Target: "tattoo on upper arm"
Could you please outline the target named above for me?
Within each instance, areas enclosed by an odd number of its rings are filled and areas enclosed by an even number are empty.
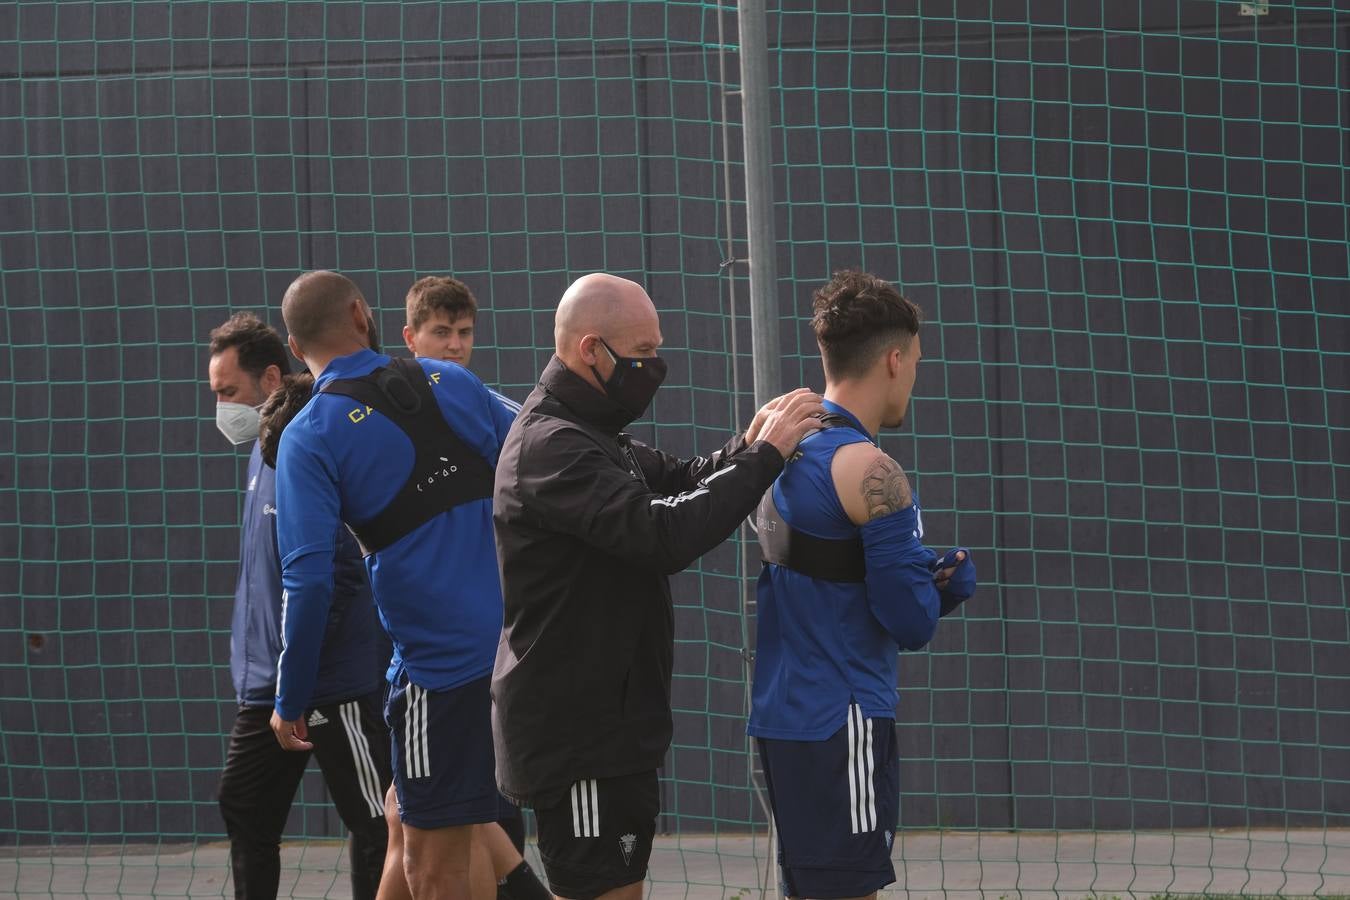
[[[887,456],[881,456],[865,470],[860,487],[862,495],[867,505],[868,516],[869,520],[879,518],[893,513],[912,505],[912,493],[907,477],[899,465]]]

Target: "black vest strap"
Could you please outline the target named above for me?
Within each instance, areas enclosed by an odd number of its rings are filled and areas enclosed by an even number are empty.
[[[410,475],[393,499],[375,516],[359,524],[347,523],[367,555],[382,550],[439,514],[469,501],[491,498],[495,473],[489,462],[455,433],[442,415],[424,370],[415,360],[393,359],[388,367],[381,367],[362,377],[330,381],[321,388],[321,392],[347,396],[384,415],[410,438],[416,454]]]
[[[782,518],[774,500],[774,492],[771,486],[760,502],[756,515],[758,537],[764,562],[780,565],[808,576],[835,582],[864,583],[866,573],[864,547],[861,538],[837,539],[820,538],[794,529]],[[847,427],[856,429],[857,425],[845,417],[835,414],[822,415],[823,428]]]

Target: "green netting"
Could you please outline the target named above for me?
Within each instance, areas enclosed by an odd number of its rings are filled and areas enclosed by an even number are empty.
[[[903,785],[895,890],[931,894],[1350,894],[1350,558],[1350,258],[1345,227],[1350,16],[1334,2],[973,2],[772,4],[769,9],[784,386],[822,384],[806,318],[810,293],[834,269],[858,265],[900,282],[929,315],[911,422],[883,444],[914,476],[931,542],[973,548],[983,587],[926,651],[903,659],[899,716]],[[216,434],[205,378],[205,333],[236,309],[276,312],[281,290],[303,268],[337,267],[360,283],[395,341],[405,289],[418,276],[450,272],[470,283],[483,304],[473,368],[520,399],[551,353],[551,307],[572,277],[600,268],[642,279],[659,306],[673,373],[639,433],[675,454],[714,450],[752,412],[741,151],[735,8],[702,2],[23,3],[0,8],[0,295],[4,301],[0,446],[0,896],[228,895],[226,852],[214,796],[232,710],[227,659],[243,459]],[[655,896],[742,896],[772,889],[768,830],[745,737],[746,574],[756,552],[733,540],[677,580],[676,728],[651,879]],[[347,896],[340,823],[314,772],[295,801],[282,893]]]

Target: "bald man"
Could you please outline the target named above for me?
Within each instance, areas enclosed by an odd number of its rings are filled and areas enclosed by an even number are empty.
[[[302,712],[309,701],[333,590],[333,541],[339,521],[346,523],[361,542],[377,608],[394,647],[385,716],[392,733],[393,768],[403,835],[403,866],[413,898],[468,898],[469,841],[474,823],[494,822],[498,813],[490,723],[489,681],[501,620],[501,596],[491,532],[491,493],[494,463],[513,417],[468,370],[456,364],[427,359],[395,361],[380,353],[372,313],[356,284],[333,272],[310,272],[290,284],[282,303],[291,349],[316,379],[314,396],[282,433],[277,462],[277,541],[282,562],[284,647],[271,726],[284,748],[309,750]]]
[[[564,898],[640,898],[659,808],[657,773],[673,737],[670,698],[673,655],[673,611],[668,578],[726,539],[754,508],[804,434],[820,426],[821,398],[803,389],[778,399],[759,411],[748,431],[708,458],[676,459],[632,439],[621,430],[643,415],[666,373],[658,314],[641,285],[604,273],[578,279],[561,298],[555,320],[555,353],[506,438],[495,479],[494,515],[505,602],[505,622],[492,679],[499,787],[509,798],[537,812],[539,848],[551,890]]]

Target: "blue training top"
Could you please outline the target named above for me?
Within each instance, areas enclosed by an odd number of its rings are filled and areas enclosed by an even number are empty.
[[[249,707],[272,706],[276,694],[277,662],[281,652],[282,589],[280,557],[277,549],[275,470],[262,461],[259,444],[255,442],[249,461],[240,548],[240,561],[231,629],[231,674],[238,704]],[[369,585],[357,543],[343,526],[337,532],[334,568],[336,575],[332,605],[326,623],[310,707],[361,696],[378,688],[380,668],[387,663],[377,657],[378,627]]]
[[[415,452],[408,435],[382,415],[343,395],[318,393],[331,380],[363,376],[388,363],[390,358],[365,349],[333,360],[316,381],[315,395],[282,433],[277,470],[278,542],[283,566],[285,650],[281,656],[275,710],[288,721],[299,717],[313,689],[321,623],[332,597],[332,537],[338,521],[368,521],[391,501],[411,473]],[[437,516],[366,559],[376,604],[395,651],[386,677],[395,684],[405,671],[412,683],[429,690],[446,690],[488,675],[492,668],[502,621],[502,605],[489,498],[464,503]],[[443,416],[458,436],[494,466],[513,415],[473,374],[458,364],[419,358]]]
[[[850,419],[854,426],[821,430],[806,437],[772,488],[781,518],[795,530],[828,539],[863,539],[866,561],[865,583],[827,582],[775,564],[765,564],[757,584],[757,643],[748,734],[760,737],[805,741],[826,740],[844,725],[850,703],[859,704],[865,717],[894,718],[897,699],[897,648],[919,649],[932,638],[941,606],[930,566],[937,556],[921,544],[922,527],[917,495],[912,506],[858,527],[849,518],[838,497],[831,472],[833,457],[839,446],[875,440],[849,411],[826,399],[826,410]]]

